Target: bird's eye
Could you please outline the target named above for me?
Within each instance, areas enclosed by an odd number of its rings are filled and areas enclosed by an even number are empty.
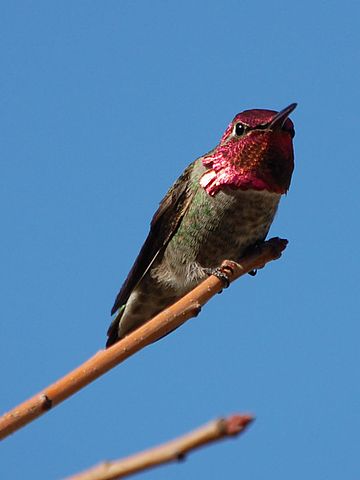
[[[245,126],[241,123],[237,123],[235,126],[235,134],[238,136],[242,136],[245,132]]]

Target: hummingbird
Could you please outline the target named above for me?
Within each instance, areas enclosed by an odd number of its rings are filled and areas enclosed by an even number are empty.
[[[225,131],[219,143],[215,148],[191,163],[165,195],[151,221],[149,233],[131,269],[116,298],[111,314],[115,316],[108,330],[107,348],[169,306],[191,290],[209,275],[219,273],[219,267],[224,259],[237,261],[250,246],[264,241],[275,216],[281,195],[286,194],[289,188],[294,167],[293,138],[295,133],[293,122],[288,117],[298,104],[293,103],[280,111],[257,109],[246,110],[236,115]]]

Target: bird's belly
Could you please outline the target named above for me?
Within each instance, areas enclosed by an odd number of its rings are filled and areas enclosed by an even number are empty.
[[[224,259],[238,260],[246,248],[265,238],[275,215],[280,195],[264,191],[244,191],[228,189],[219,193],[214,197],[210,197],[205,193],[201,192],[201,196],[194,201],[185,216],[178,230],[169,243],[159,264],[153,271],[156,280],[182,293],[190,289],[206,276],[203,268],[217,268]]]

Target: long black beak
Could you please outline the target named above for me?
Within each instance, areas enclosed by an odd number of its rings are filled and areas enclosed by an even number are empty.
[[[297,103],[293,103],[288,106],[276,114],[275,116],[270,123],[269,126],[270,129],[274,129],[281,128],[284,124],[286,120],[293,110],[297,107]]]

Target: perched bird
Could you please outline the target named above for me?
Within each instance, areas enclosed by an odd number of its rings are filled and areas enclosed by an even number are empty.
[[[247,248],[265,239],[276,212],[281,195],[288,191],[294,166],[293,146],[294,126],[288,116],[297,107],[295,102],[279,112],[262,109],[247,110],[235,116],[223,135],[218,146],[189,165],[164,197],[152,220],[149,234],[116,299],[111,313],[116,315],[109,328],[107,346],[111,345],[173,303],[197,285],[208,275],[214,272],[224,259],[238,260]]]

